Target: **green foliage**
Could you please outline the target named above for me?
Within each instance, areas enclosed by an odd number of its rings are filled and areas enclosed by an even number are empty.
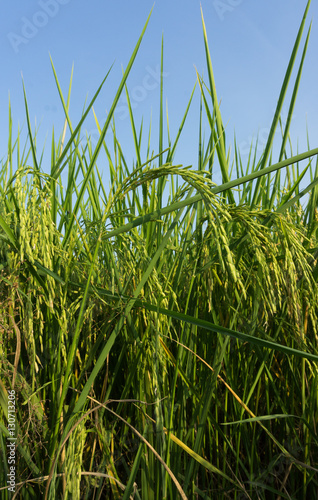
[[[272,164],[273,141],[303,33],[310,1],[308,2],[282,87],[268,142],[260,161],[251,153],[245,166],[235,143],[234,170],[230,164],[203,17],[203,31],[208,70],[208,85],[198,76],[198,87],[201,94],[198,167],[175,165],[173,159],[192,101],[193,91],[175,140],[168,137],[169,148],[163,152],[164,135],[162,85],[161,78],[159,144],[157,155],[151,155],[149,138],[146,157],[142,153],[142,125],[138,134],[130,104],[127,78],[138,51],[148,20],[126,69],[104,125],[100,125],[92,107],[108,74],[74,129],[69,114],[71,83],[65,102],[52,61],[53,72],[65,114],[65,127],[57,143],[52,134],[51,173],[43,173],[24,90],[29,139],[21,155],[20,136],[13,145],[10,106],[8,155],[0,170],[0,372],[1,452],[4,465],[0,472],[2,498],[10,498],[6,488],[7,399],[10,388],[17,393],[17,491],[23,499],[48,498],[172,499],[177,498],[315,498],[318,486],[318,425],[317,320],[318,293],[317,200],[317,148],[294,156],[288,149],[290,119],[282,133],[282,144],[277,164]],[[129,168],[117,136],[112,114],[125,87],[136,154],[135,167]],[[82,125],[92,111],[100,134],[97,145],[80,143]],[[98,163],[102,148],[109,162],[110,189],[102,183]],[[309,36],[309,28],[289,107],[291,119]],[[205,147],[201,135],[204,110],[210,127],[210,137]],[[217,186],[211,181],[219,167],[223,183]],[[112,147],[106,141],[106,132],[112,122]],[[305,173],[310,175],[310,185],[300,190]],[[17,155],[17,170],[12,169],[13,155]],[[299,203],[307,193],[307,204]]]

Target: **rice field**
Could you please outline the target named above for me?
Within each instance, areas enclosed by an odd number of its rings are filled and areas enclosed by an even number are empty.
[[[311,29],[305,30],[309,1],[288,64],[267,142],[260,159],[252,145],[247,162],[243,162],[236,142],[232,161],[220,110],[203,14],[202,25],[207,67],[206,80],[199,75],[175,138],[169,136],[169,118],[165,116],[161,76],[158,151],[150,150],[151,133],[135,122],[126,82],[148,24],[149,17],[124,72],[105,122],[99,123],[93,106],[107,79],[108,73],[77,123],[73,125],[69,112],[71,90],[64,96],[52,61],[53,74],[65,116],[65,125],[59,138],[52,132],[49,170],[43,162],[43,152],[32,129],[26,88],[24,92],[28,138],[13,137],[13,124],[9,105],[9,141],[0,168],[0,402],[1,498],[46,499],[266,499],[318,499],[318,331],[318,210],[318,147],[294,153],[290,137],[290,126]],[[198,165],[178,165],[173,160],[196,91],[200,93]],[[134,165],[128,163],[116,132],[114,113],[121,94],[126,93],[135,150]],[[15,492],[8,489],[9,398],[15,394]],[[86,117],[93,112],[99,132],[97,145],[84,135]],[[102,181],[100,158],[106,158],[110,184]],[[281,119],[282,106],[288,104],[288,119],[284,126]],[[209,137],[203,138],[203,119],[209,123]],[[274,159],[273,144],[280,139],[279,157]],[[223,181],[217,185],[212,181],[218,171]],[[293,81],[290,103],[284,101]],[[112,141],[106,141],[106,131],[112,130]]]

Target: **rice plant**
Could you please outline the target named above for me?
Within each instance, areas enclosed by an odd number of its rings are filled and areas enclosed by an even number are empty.
[[[131,107],[127,80],[147,26],[148,18],[122,78],[105,123],[100,124],[93,106],[103,86],[107,84],[108,73],[75,126],[69,113],[72,78],[65,98],[52,60],[53,75],[65,115],[65,126],[58,140],[52,133],[50,170],[43,167],[43,153],[39,150],[24,88],[28,138],[23,146],[21,134],[13,141],[10,105],[8,152],[0,167],[0,229],[1,441],[1,498],[12,498],[7,486],[8,390],[16,392],[16,498],[118,499],[231,498],[265,499],[316,498],[318,485],[318,421],[317,324],[318,148],[294,155],[289,130],[310,33],[308,28],[289,106],[288,120],[284,128],[280,116],[302,41],[309,7],[308,1],[286,72],[268,140],[260,159],[252,148],[246,165],[235,142],[232,161],[221,116],[203,14],[202,21],[208,78],[206,82],[197,74],[197,91],[201,94],[197,165],[175,165],[174,157],[192,102],[193,90],[176,137],[171,139],[167,114],[167,146],[165,150],[163,80],[160,87],[159,150],[151,153],[151,129],[145,138],[142,125],[138,128]],[[114,111],[123,91],[127,97],[136,156],[133,166],[127,161],[115,128]],[[94,114],[100,136],[95,147],[83,131],[88,113]],[[110,186],[101,180],[101,152],[107,160]],[[273,140],[281,133],[280,157],[273,161]],[[205,142],[202,131],[204,118],[209,123],[209,137]],[[215,172],[221,172],[222,184],[214,184]],[[311,177],[307,188],[299,188],[306,175]],[[113,134],[111,143],[105,139],[109,128]]]

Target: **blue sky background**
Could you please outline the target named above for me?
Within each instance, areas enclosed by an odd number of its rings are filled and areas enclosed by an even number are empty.
[[[41,150],[47,137],[44,171],[50,171],[49,152],[53,124],[56,136],[62,132],[64,117],[50,63],[49,52],[52,57],[65,97],[67,93],[72,64],[74,68],[70,113],[74,127],[80,117],[86,97],[90,100],[110,67],[114,63],[112,71],[94,108],[102,125],[110,107],[122,75],[122,66],[126,66],[153,4],[153,0],[127,1],[41,0],[13,0],[7,3],[0,20],[1,48],[0,108],[0,159],[6,156],[8,132],[8,93],[10,92],[15,135],[19,123],[26,129],[21,72],[25,83],[32,126],[40,124],[37,143]],[[306,0],[268,0],[264,2],[249,0],[201,0],[206,26],[223,121],[227,126],[227,142],[233,142],[234,129],[245,162],[251,139],[260,133],[260,152],[265,143],[289,59],[306,4]],[[171,138],[175,137],[196,79],[195,66],[200,74],[206,74],[206,68],[199,0],[158,0],[155,4],[148,27],[128,81],[137,127],[144,117],[144,143],[146,147],[148,128],[152,112],[152,148],[158,152],[159,93],[159,70],[162,33],[164,37],[164,97],[168,104]],[[311,35],[291,131],[295,154],[298,140],[299,153],[306,150],[306,122],[308,126],[311,149],[318,146],[317,52],[318,42],[318,3],[312,2],[304,35],[313,19]],[[199,89],[197,88],[189,117],[175,157],[175,163],[197,166],[199,111]],[[132,165],[134,157],[130,124],[124,97],[115,115],[118,136],[127,160]],[[97,133],[93,117],[89,115],[85,127],[96,143]],[[97,164],[107,176],[107,164]],[[286,115],[289,102],[287,98],[284,110]]]

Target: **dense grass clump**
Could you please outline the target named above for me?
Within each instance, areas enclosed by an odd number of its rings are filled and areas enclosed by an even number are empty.
[[[295,156],[288,147],[290,123],[310,32],[306,39],[290,103],[287,123],[283,128],[280,115],[302,36],[310,2],[308,2],[287,70],[266,147],[260,159],[251,151],[247,165],[243,165],[236,144],[234,162],[230,164],[203,19],[203,30],[208,72],[208,83],[197,77],[201,100],[197,167],[174,164],[174,154],[192,101],[191,97],[176,139],[168,138],[168,148],[163,150],[163,104],[161,99],[159,152],[142,156],[142,126],[137,133],[126,82],[144,33],[144,29],[129,62],[104,125],[96,123],[101,135],[95,148],[89,138],[83,146],[81,129],[106,79],[74,128],[68,112],[70,94],[65,102],[52,64],[69,132],[52,141],[50,174],[42,167],[25,100],[29,141],[22,150],[19,137],[13,143],[10,113],[8,154],[0,170],[0,249],[1,441],[1,498],[11,498],[7,488],[8,390],[16,391],[16,491],[19,498],[81,499],[98,498],[130,499],[219,498],[245,499],[316,498],[318,483],[318,372],[317,324],[318,288],[317,148]],[[126,89],[136,154],[135,167],[129,168],[117,137],[113,114],[122,91]],[[103,150],[108,161],[110,188],[103,184],[98,166],[99,153]],[[277,164],[272,161],[274,135],[281,125],[281,148]],[[206,145],[201,136],[203,111],[211,128]],[[114,134],[111,148],[104,138],[111,124]],[[211,179],[218,168],[223,182],[216,186]],[[312,179],[307,188],[299,190],[305,174]]]

